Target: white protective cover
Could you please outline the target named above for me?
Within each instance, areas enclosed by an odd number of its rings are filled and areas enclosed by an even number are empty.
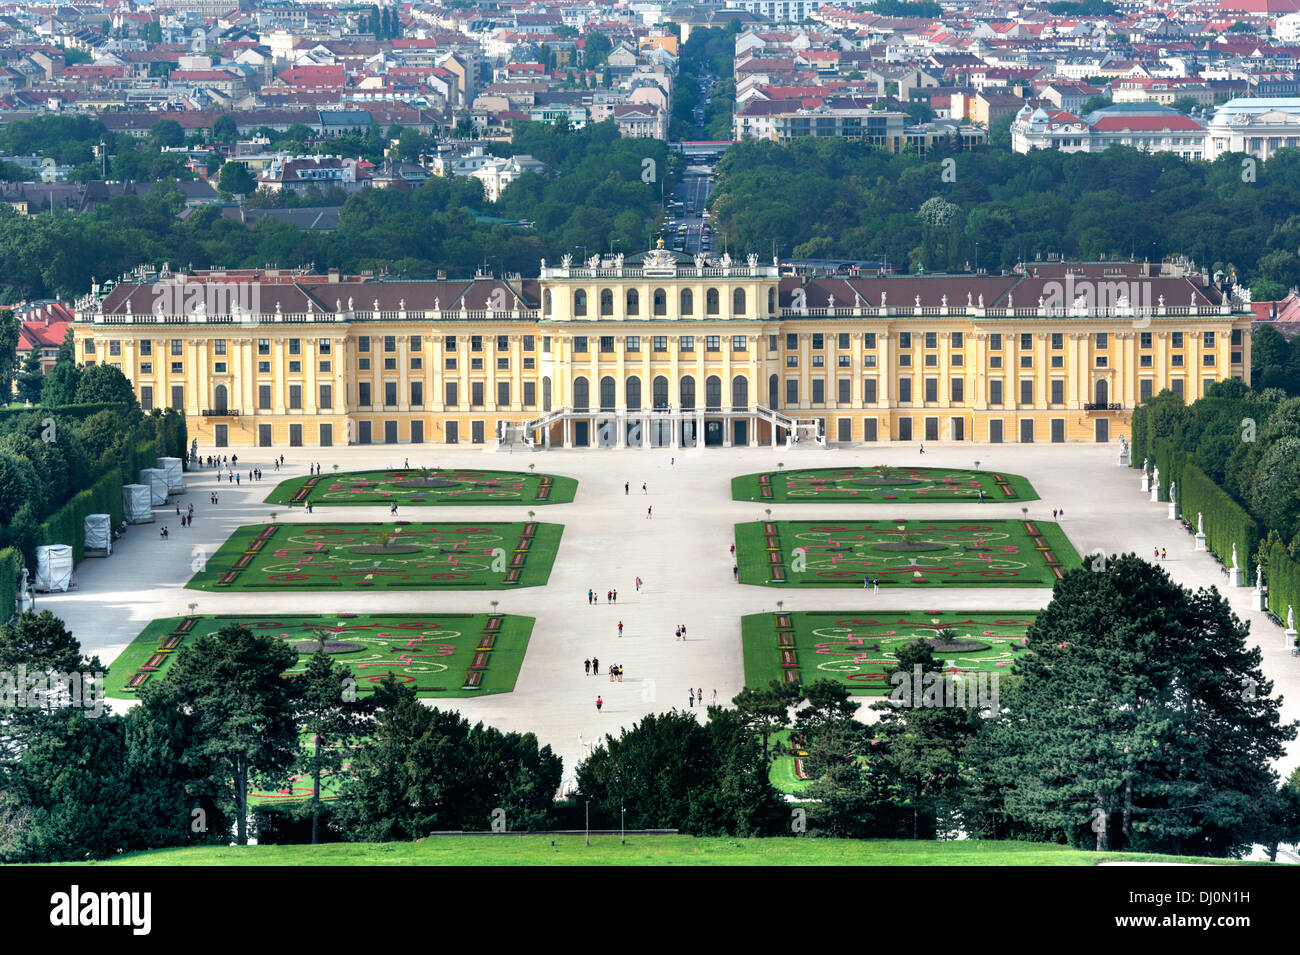
[[[66,591],[70,588],[73,565],[73,548],[68,545],[49,545],[37,547],[37,567],[34,588],[39,591],[47,592],[56,591]]]
[[[97,556],[102,552],[103,556],[111,555],[112,540],[111,535],[111,517],[107,514],[91,514],[86,517],[84,523],[84,556]]]
[[[123,486],[123,499],[124,519],[131,524],[148,523],[154,520],[152,509],[151,492],[150,487],[142,484],[129,484]]]
[[[166,504],[169,493],[166,470],[154,468],[152,469],[141,469],[139,473],[139,483],[151,489],[151,504],[155,506]]]
[[[156,467],[166,472],[169,491],[175,493],[184,490],[183,463],[180,458],[172,457],[159,457],[156,462]]]

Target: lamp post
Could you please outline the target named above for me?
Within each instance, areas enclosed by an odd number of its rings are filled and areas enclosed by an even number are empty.
[[[621,831],[621,844],[626,845],[625,834],[625,809],[621,802],[620,809]]]
[[[586,846],[590,848],[590,834],[589,811],[590,800],[588,799],[585,803],[585,828],[586,832],[585,841]]]

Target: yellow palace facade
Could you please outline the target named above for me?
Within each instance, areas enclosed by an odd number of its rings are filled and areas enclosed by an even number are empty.
[[[729,446],[801,441],[847,445],[889,441],[1059,442],[1112,440],[1128,432],[1128,413],[1145,398],[1169,388],[1191,402],[1217,379],[1246,376],[1252,312],[1186,263],[1028,263],[1004,274],[814,277],[786,274],[774,263],[693,258],[661,248],[637,255],[542,263],[538,276],[422,281],[284,270],[137,273],[78,301],[74,331],[79,362],[116,364],[131,381],[143,406],[182,408],[200,448],[326,446],[349,443],[652,447]]]

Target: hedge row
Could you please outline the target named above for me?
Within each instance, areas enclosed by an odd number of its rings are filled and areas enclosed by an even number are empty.
[[[0,549],[0,623],[8,620],[17,610],[17,598],[23,561],[21,554],[13,548]]]
[[[1290,557],[1286,547],[1280,543],[1275,543],[1268,554],[1267,585],[1268,608],[1285,624],[1287,617],[1288,607],[1293,607],[1300,613],[1300,563]]]
[[[1147,408],[1139,406],[1133,410],[1131,418],[1130,437],[1130,467],[1137,469],[1141,468],[1143,460],[1150,457],[1149,439],[1150,433]]]
[[[1203,515],[1207,546],[1227,568],[1232,566],[1232,545],[1236,545],[1239,566],[1245,570],[1248,584],[1254,580],[1254,567],[1250,565],[1251,557],[1256,552],[1261,536],[1258,524],[1231,496],[1216,484],[1196,465],[1186,461],[1178,478],[1182,517],[1196,528],[1198,514]]]
[[[122,482],[118,471],[110,470],[89,488],[78,493],[40,525],[38,540],[43,544],[69,544],[73,547],[74,561],[79,563],[84,557],[84,522],[87,515],[101,513],[110,514],[111,528],[116,528],[123,519]]]
[[[97,402],[47,407],[41,406],[30,407],[13,405],[0,409],[0,419],[8,418],[28,414],[37,414],[43,417],[52,417],[59,421],[74,421],[79,422],[100,411],[111,410],[125,416],[131,406],[125,402]]]

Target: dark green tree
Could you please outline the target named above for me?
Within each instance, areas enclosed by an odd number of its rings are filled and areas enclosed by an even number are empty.
[[[133,386],[120,370],[108,364],[96,364],[81,371],[74,398],[74,403],[82,404],[108,402],[117,402],[126,403],[132,409],[139,407]]]
[[[23,361],[17,381],[18,400],[38,404],[40,400],[45,378],[41,365],[38,348],[32,347],[28,351]]]

